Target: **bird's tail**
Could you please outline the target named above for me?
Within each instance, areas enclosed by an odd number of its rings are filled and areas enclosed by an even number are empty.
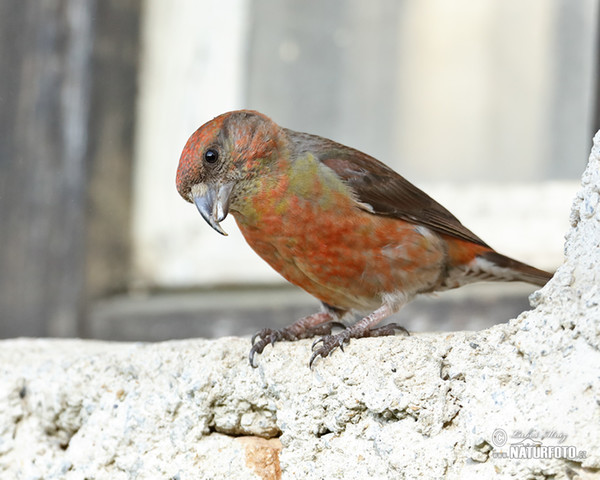
[[[519,261],[513,259],[488,248],[484,248],[483,251],[479,251],[470,262],[456,265],[448,271],[448,274],[440,288],[441,290],[456,288],[471,283],[482,281],[501,281],[505,282],[520,281],[533,284],[539,286],[544,286],[554,274],[536,268]]]
[[[506,281],[520,281],[533,284],[539,286],[544,286],[554,274],[534,267],[501,254],[494,251],[488,251],[478,256],[475,260],[480,259],[485,262],[492,263],[491,270],[495,275],[489,280]]]

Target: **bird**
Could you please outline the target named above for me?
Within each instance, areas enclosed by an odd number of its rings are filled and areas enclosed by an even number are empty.
[[[520,281],[543,287],[552,274],[499,253],[468,229],[447,209],[385,164],[362,152],[326,138],[281,127],[264,114],[251,110],[236,110],[219,115],[198,128],[189,138],[181,154],[176,175],[176,189],[183,199],[194,204],[205,221],[218,233],[226,235],[220,223],[231,213],[249,246],[286,280],[303,289],[321,302],[321,310],[280,329],[263,328],[252,337],[249,361],[256,368],[255,358],[269,344],[315,337],[309,367],[319,357],[324,358],[353,339],[408,333],[405,328],[394,323],[381,326],[382,322],[418,295],[448,290],[479,281]],[[348,326],[341,322],[357,315],[361,318]],[[342,331],[334,334],[332,329],[342,326]]]

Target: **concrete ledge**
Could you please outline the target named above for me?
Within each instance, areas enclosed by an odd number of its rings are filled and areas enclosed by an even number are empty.
[[[142,344],[55,340],[9,340],[0,342],[0,478],[33,479],[218,479],[511,478],[552,479],[600,478],[600,164],[598,138],[571,213],[572,228],[566,239],[566,261],[548,285],[531,297],[537,308],[507,323],[483,331],[358,340],[308,369],[310,342],[280,343],[260,356],[257,370],[248,366],[249,339],[229,338]]]

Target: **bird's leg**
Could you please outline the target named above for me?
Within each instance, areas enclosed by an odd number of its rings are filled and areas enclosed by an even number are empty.
[[[340,347],[343,351],[343,345],[353,338],[371,337],[393,335],[399,330],[408,335],[408,331],[403,327],[393,323],[376,328],[372,328],[399,309],[385,303],[379,308],[353,325],[336,335],[327,334],[313,343],[313,350],[320,342],[321,344],[313,353],[308,364],[311,368],[314,361],[317,357],[327,357],[335,348]]]
[[[333,327],[340,327],[344,328],[344,325],[336,321],[337,317],[335,312],[326,311],[317,313],[301,318],[289,326],[281,329],[274,330],[267,328],[261,330],[254,335],[251,340],[252,346],[249,355],[249,360],[252,367],[256,367],[253,360],[256,353],[261,354],[268,344],[272,345],[276,342],[282,340],[292,341],[312,337],[318,335],[329,335]]]

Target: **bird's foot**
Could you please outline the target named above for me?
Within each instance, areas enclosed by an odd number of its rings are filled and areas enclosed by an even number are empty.
[[[313,362],[319,357],[325,358],[334,350],[338,347],[343,351],[343,346],[349,342],[351,338],[377,337],[395,335],[396,331],[400,331],[406,335],[410,335],[408,331],[403,327],[394,323],[392,323],[377,328],[365,329],[355,325],[346,329],[341,333],[334,335],[328,334],[316,340],[312,345],[313,353],[309,361],[309,367],[312,367]],[[315,351],[315,348],[320,342],[321,344]]]
[[[395,335],[397,331],[401,332],[409,337],[410,335],[409,331],[404,327],[395,323],[391,323],[385,325],[367,330],[361,337],[371,337],[388,336]],[[353,338],[359,338],[358,336]]]
[[[328,334],[316,340],[312,345],[313,353],[309,361],[309,368],[312,368],[313,363],[317,357],[327,357],[335,348],[340,347],[342,351],[344,343],[348,343],[351,337],[350,328],[348,328],[341,333],[334,335]],[[315,348],[319,343],[323,344],[315,350]]]
[[[281,329],[273,329],[265,328],[254,334],[251,340],[252,346],[249,353],[249,360],[251,367],[256,368],[253,357],[257,354],[261,354],[266,346],[270,344],[273,345],[277,342],[282,340],[291,341],[322,335],[329,335],[334,327],[345,328],[340,322],[326,321],[332,318],[329,314],[323,313],[320,313],[304,318],[289,326]],[[325,323],[316,323],[320,320]]]

